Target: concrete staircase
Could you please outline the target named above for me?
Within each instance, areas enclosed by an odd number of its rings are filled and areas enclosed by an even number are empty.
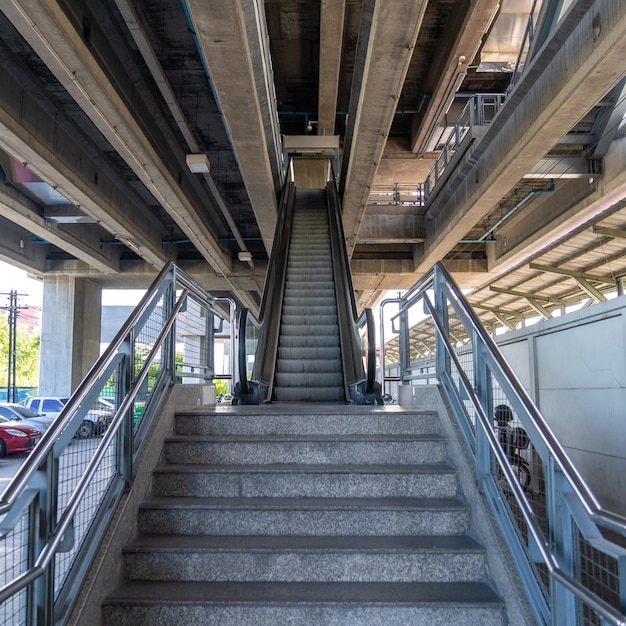
[[[507,623],[503,602],[486,582],[485,552],[468,533],[470,511],[457,494],[457,476],[447,461],[446,441],[437,434],[437,416],[431,411],[404,411],[397,407],[298,405],[301,413],[295,414],[285,405],[234,408],[222,412],[178,414],[175,436],[165,441],[162,461],[153,474],[153,496],[144,502],[138,515],[139,536],[124,549],[124,582],[103,604],[104,626],[184,624],[256,625],[275,624],[386,624],[478,624],[485,626]]]
[[[331,253],[328,216],[325,190],[307,189],[296,191],[284,295],[273,398],[278,401],[323,402],[345,401],[336,300]]]

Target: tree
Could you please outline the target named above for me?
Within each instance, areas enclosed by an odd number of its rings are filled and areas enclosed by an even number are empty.
[[[29,331],[27,327],[19,323],[18,319],[16,338],[16,386],[38,386],[39,368],[40,334]],[[9,326],[5,315],[0,315],[0,387],[6,386],[8,373]]]

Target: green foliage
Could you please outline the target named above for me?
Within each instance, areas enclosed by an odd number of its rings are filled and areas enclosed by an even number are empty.
[[[228,393],[227,381],[226,380],[218,379],[214,379],[213,383],[215,384],[216,392],[216,397],[219,397],[221,395]]]
[[[16,337],[16,386],[38,386],[39,364],[40,334],[31,332],[18,322]],[[9,353],[9,328],[6,316],[0,314],[0,385],[7,384]]]

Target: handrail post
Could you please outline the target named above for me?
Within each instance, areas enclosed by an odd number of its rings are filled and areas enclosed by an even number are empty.
[[[37,557],[43,549],[54,529],[57,515],[58,487],[58,459],[54,453],[50,453],[45,462],[37,471],[42,477],[42,483],[46,486],[41,489],[29,508],[28,568],[32,567]],[[44,626],[51,626],[54,622],[54,579],[55,561],[53,558],[42,575],[33,582],[32,594],[27,592],[27,622]]]
[[[474,374],[474,381],[475,393],[486,415],[490,417],[493,415],[491,404],[491,381],[488,367],[482,355],[482,345],[480,345],[480,340],[475,330],[472,334],[472,351]],[[491,465],[491,459],[490,448],[486,434],[477,419],[474,429],[475,434],[476,456],[476,469],[479,488],[482,492],[482,486],[486,476],[490,475]]]
[[[447,303],[442,286],[442,281],[445,281],[445,277],[441,277],[438,267],[435,268],[433,284],[434,290],[435,306],[437,313],[445,331],[449,335],[449,324]],[[442,339],[437,335],[436,340],[436,370],[439,379],[442,379],[444,372],[450,374],[450,359],[446,350]]]
[[[556,465],[554,457],[550,456],[547,466],[546,481],[546,508],[549,539],[561,569],[572,578],[576,578],[575,563],[577,562],[578,540],[569,510],[561,496],[565,490],[570,490],[564,475]],[[553,624],[577,624],[576,596],[552,577],[550,588],[550,599]]]

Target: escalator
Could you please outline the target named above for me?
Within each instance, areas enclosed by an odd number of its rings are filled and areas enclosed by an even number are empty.
[[[345,401],[337,308],[325,190],[308,190],[296,191],[282,310],[274,389],[274,399],[278,401]]]
[[[281,199],[279,219],[259,316],[259,334],[250,381],[247,376],[246,330],[249,312],[244,309],[239,322],[239,379],[235,387],[235,404],[255,404],[269,402],[312,402],[373,404],[382,403],[375,381],[375,351],[373,314],[368,310],[359,318],[357,314],[339,208],[339,202],[334,181],[329,181],[324,189],[296,189],[292,182],[287,183]],[[367,336],[367,369],[364,363],[363,343],[358,328],[365,325]]]

